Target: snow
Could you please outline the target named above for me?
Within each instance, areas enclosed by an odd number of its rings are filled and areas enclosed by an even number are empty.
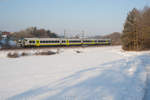
[[[60,53],[58,54],[47,56],[32,56],[36,52],[42,51],[42,49],[36,50],[12,51],[10,52],[28,52],[32,55],[25,57],[13,58],[7,58],[6,56],[9,51],[1,51],[0,54],[0,100],[140,100],[144,99],[145,100],[149,100],[150,96],[150,87],[147,85],[150,84],[150,76],[149,72],[150,66],[150,54],[149,56],[150,51],[138,52],[126,52],[122,50],[120,46],[114,46],[110,47],[98,47],[76,48],[72,48],[64,49],[66,48],[59,49]],[[58,49],[49,49],[56,52]],[[81,53],[77,53],[76,51],[81,51]]]
[[[147,78],[146,85],[145,92],[143,100],[150,100],[150,67],[146,67],[147,74]]]

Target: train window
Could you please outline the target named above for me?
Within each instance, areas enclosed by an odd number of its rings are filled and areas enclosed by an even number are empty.
[[[82,42],[93,42],[90,40],[85,40]]]
[[[59,41],[51,41],[54,43],[59,43]]]
[[[97,42],[105,42],[105,40],[100,40]]]
[[[35,43],[35,41],[29,41],[29,43]]]
[[[55,43],[55,41],[45,41],[48,43]]]
[[[49,41],[49,43],[52,43],[52,41]]]
[[[31,41],[33,40],[29,41],[29,43],[35,43],[35,41]]]
[[[82,41],[73,40],[68,41],[71,43],[75,43],[80,42]]]
[[[59,43],[59,41],[40,41],[40,43]]]
[[[63,39],[62,43],[66,43],[65,39],[64,41]]]
[[[56,41],[56,43],[59,43],[59,41]]]

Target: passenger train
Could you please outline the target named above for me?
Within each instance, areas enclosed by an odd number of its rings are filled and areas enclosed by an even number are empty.
[[[79,46],[88,45],[86,46],[91,45],[111,45],[111,40],[109,39],[72,39],[56,38],[24,38],[23,40],[19,40],[17,43],[18,46],[23,47],[42,47],[57,46]]]

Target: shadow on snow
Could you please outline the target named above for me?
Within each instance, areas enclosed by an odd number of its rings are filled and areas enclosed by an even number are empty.
[[[87,69],[86,70],[82,70],[72,75],[54,83],[49,83],[48,85],[33,89],[31,89],[22,93],[18,94],[7,99],[8,100],[24,100],[33,99],[37,98],[41,100],[140,100],[143,98],[145,86],[145,80],[143,79],[145,75],[145,69],[144,67],[149,65],[150,56],[146,55],[141,55],[143,56],[132,57],[127,59],[123,59],[116,61],[111,62],[102,64],[96,67]]]

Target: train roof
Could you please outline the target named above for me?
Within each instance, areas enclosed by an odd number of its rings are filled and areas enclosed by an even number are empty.
[[[32,40],[59,40],[61,38],[25,38],[23,39]]]
[[[32,40],[67,40],[65,39],[70,40],[112,40],[110,39],[91,39],[87,38],[79,39],[67,38],[25,38],[23,39]]]

